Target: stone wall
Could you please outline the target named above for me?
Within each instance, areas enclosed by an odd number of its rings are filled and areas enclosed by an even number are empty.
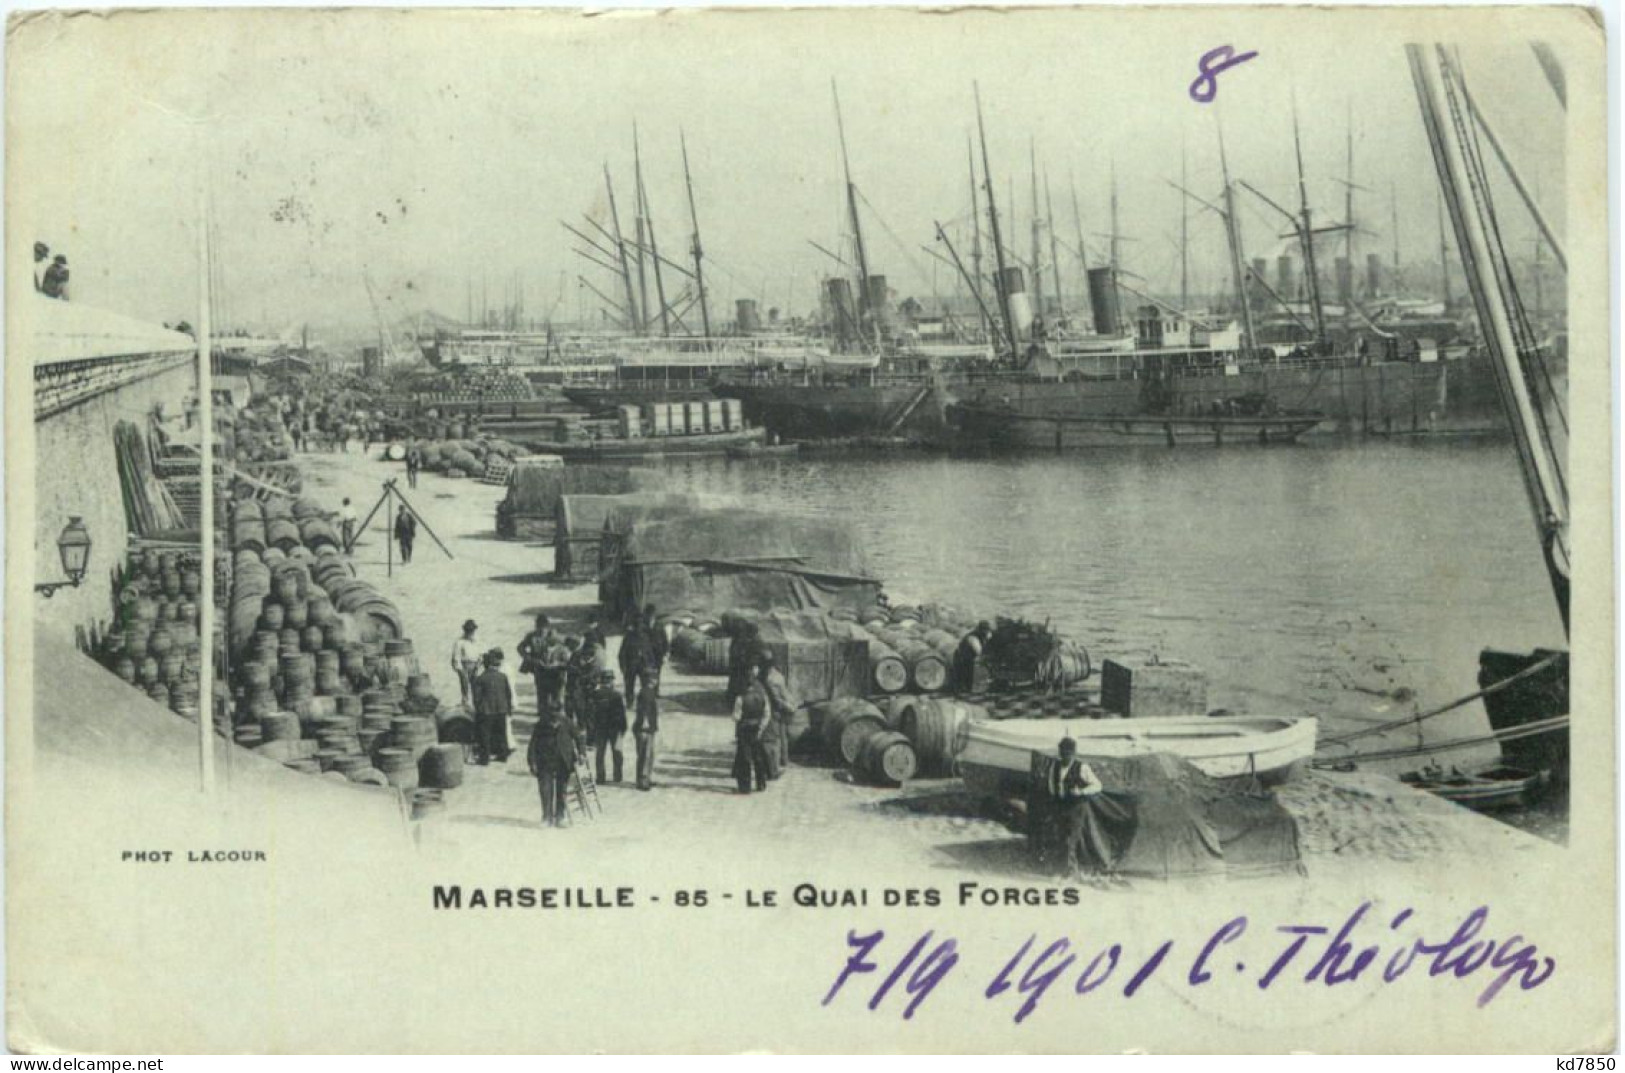
[[[195,364],[182,358],[167,368],[79,403],[35,423],[35,515],[33,521],[36,582],[53,581],[63,577],[56,541],[71,515],[81,515],[93,540],[86,577],[79,588],[63,588],[47,599],[42,593],[31,596],[37,630],[72,637],[74,627],[105,623],[111,619],[113,570],[123,557],[130,532],[119,483],[113,428],[120,419],[142,423],[157,402],[170,414],[181,412],[186,395],[196,383]]]

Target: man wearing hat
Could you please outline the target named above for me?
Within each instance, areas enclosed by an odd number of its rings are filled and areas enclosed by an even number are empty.
[[[987,641],[994,633],[990,624],[984,619],[971,631],[964,636],[954,654],[950,670],[949,692],[962,694],[974,691],[977,665],[983,653]]]
[[[1056,848],[1068,877],[1077,877],[1084,869],[1084,860],[1098,860],[1099,852],[1085,848],[1088,799],[1101,793],[1105,787],[1091,767],[1077,756],[1077,742],[1068,735],[1059,742],[1057,759],[1048,764],[1043,796],[1048,799],[1052,828],[1042,833],[1060,843]]]
[[[739,794],[749,794],[753,788],[758,792],[766,790],[771,766],[766,744],[772,732],[772,706],[764,679],[772,661],[764,651],[758,655],[758,674],[735,701],[733,715],[736,726],[736,753],[732,768]]]
[[[465,709],[471,709],[472,691],[472,684],[480,669],[482,656],[475,640],[477,625],[471,618],[462,625],[462,635],[454,644],[451,655],[451,666],[459,680],[461,691],[461,703]]]
[[[556,709],[541,712],[527,748],[527,765],[531,774],[537,779],[542,812],[542,821],[545,826],[561,827],[566,825],[568,817],[568,791],[579,753],[575,726]]]
[[[475,719],[476,764],[485,767],[493,756],[500,762],[506,762],[509,754],[506,725],[513,706],[511,685],[501,667],[503,656],[501,649],[494,648],[484,655],[484,669],[473,683]]]

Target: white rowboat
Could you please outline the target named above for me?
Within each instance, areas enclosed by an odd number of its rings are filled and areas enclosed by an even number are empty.
[[[1210,777],[1222,779],[1252,777],[1267,785],[1286,781],[1308,764],[1315,750],[1318,721],[1313,717],[1200,716],[1097,720],[1087,719],[1034,719],[978,720],[969,724],[956,762],[968,786],[975,790],[992,793],[1023,789],[1030,773],[1033,752],[1054,755],[1063,736],[1075,739],[1081,759],[1114,759],[1167,752],[1188,761]]]

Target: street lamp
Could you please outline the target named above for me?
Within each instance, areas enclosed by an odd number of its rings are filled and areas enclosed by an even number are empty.
[[[67,577],[62,581],[36,584],[35,591],[43,593],[48,598],[58,589],[64,587],[78,587],[86,572],[92,540],[80,516],[70,516],[69,521],[56,542],[63,570]]]

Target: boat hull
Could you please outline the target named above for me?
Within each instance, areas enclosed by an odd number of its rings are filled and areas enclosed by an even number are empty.
[[[1032,449],[1056,450],[1135,446],[1223,446],[1227,444],[1291,443],[1321,422],[1322,414],[1292,414],[1267,417],[1183,417],[1175,415],[1122,415],[1100,416],[1031,415],[1015,411],[958,405],[949,408],[948,416],[956,447],[1001,450]]]
[[[976,792],[997,796],[1019,796],[1028,790],[1033,752],[1053,753],[1063,735],[1077,741],[1079,756],[1087,760],[1169,753],[1188,761],[1208,776],[1217,779],[1252,779],[1269,786],[1286,782],[1306,767],[1314,754],[1318,723],[1314,717],[1166,717],[1160,718],[1092,720],[1021,719],[976,721],[970,724],[956,763],[967,785]]]

